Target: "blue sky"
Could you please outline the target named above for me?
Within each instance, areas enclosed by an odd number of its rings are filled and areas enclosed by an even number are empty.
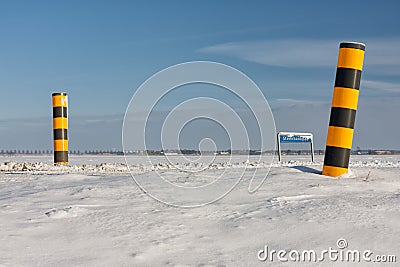
[[[396,142],[400,129],[398,122],[400,91],[400,5],[398,1],[6,1],[0,2],[0,149],[51,149],[51,92],[66,91],[69,95],[70,107],[71,149],[97,149],[120,148],[122,116],[133,93],[139,85],[156,72],[174,64],[195,60],[210,60],[230,65],[245,73],[256,82],[272,106],[278,130],[299,130],[316,132],[318,148],[324,147],[337,58],[338,44],[342,41],[361,41],[367,45],[354,145],[364,148],[400,148]]]

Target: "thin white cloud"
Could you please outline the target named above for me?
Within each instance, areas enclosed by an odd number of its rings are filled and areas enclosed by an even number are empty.
[[[376,91],[376,90],[381,91],[383,91],[393,93],[400,93],[400,84],[396,83],[392,83],[380,81],[366,80],[362,80],[362,87],[368,89]]]
[[[323,105],[327,105],[331,103],[329,101],[325,101],[314,99],[310,100],[302,99],[282,98],[277,98],[279,99],[274,99],[270,101],[269,102],[271,106],[272,109],[277,110],[275,109],[286,108],[291,108],[300,106]]]
[[[226,43],[205,47],[198,50],[198,52],[231,56],[252,62],[273,66],[294,67],[331,67],[335,65],[337,60],[338,45],[342,40],[327,40],[305,39],[286,39],[284,40],[269,40]],[[359,40],[366,44],[366,53],[365,64],[372,66],[400,66],[400,38],[395,38],[385,39],[369,39]]]
[[[323,41],[301,40],[272,40],[270,41],[264,41],[242,42],[229,43],[211,46],[200,49],[199,52],[232,56],[249,61],[267,65],[290,67],[297,67],[306,66],[310,67],[321,66],[329,66],[336,55],[336,51],[335,47],[336,43],[332,43]]]

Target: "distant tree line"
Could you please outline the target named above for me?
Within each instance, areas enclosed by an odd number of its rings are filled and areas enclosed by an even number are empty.
[[[1,155],[51,155],[53,154],[53,150],[40,150],[36,149],[28,150],[30,149],[24,150],[15,150],[17,149],[11,150],[6,150],[2,149],[0,152]],[[112,150],[83,150],[85,151],[77,150],[71,150],[70,149],[69,154],[78,155],[89,154],[87,155],[98,154],[123,154],[123,152],[122,151]]]
[[[126,154],[135,155],[156,155],[173,154],[196,155],[200,155],[202,152],[196,150],[190,149],[182,149],[180,150],[144,150],[134,150],[126,151]],[[53,150],[26,149],[22,150],[13,149],[9,150],[1,149],[0,151],[0,155],[53,155]],[[273,151],[266,151],[262,152],[259,150],[219,150],[217,151],[203,151],[202,153],[206,154],[227,155],[227,154],[238,155],[248,155],[273,154]],[[123,155],[124,151],[112,149],[110,150],[70,150],[68,154],[75,155]],[[352,150],[350,154],[357,155],[389,155],[400,154],[400,150],[371,150],[373,149],[364,150],[357,148],[356,150]],[[288,155],[308,155],[311,153],[310,150],[294,150],[289,149],[285,150],[282,150],[282,153]],[[315,150],[315,155],[324,155],[325,151],[323,150]],[[275,150],[275,155],[277,152]]]

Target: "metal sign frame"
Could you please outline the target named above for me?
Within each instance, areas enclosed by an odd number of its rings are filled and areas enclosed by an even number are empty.
[[[282,158],[281,151],[281,143],[310,143],[311,155],[312,162],[314,162],[314,151],[313,138],[313,134],[311,133],[288,132],[287,132],[280,132],[277,134],[278,154],[278,158],[280,162]],[[281,140],[282,137],[286,137],[286,140]]]

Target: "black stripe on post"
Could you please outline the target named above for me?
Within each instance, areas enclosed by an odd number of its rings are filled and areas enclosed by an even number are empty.
[[[66,129],[55,129],[53,130],[54,140],[68,140],[68,130]]]
[[[356,114],[356,110],[344,108],[336,107],[331,107],[331,112],[329,126],[333,126],[349,128],[354,129],[355,120]]]
[[[357,89],[358,90],[360,86],[361,72],[362,71],[354,69],[346,68],[337,68],[336,74],[335,87],[341,87]]]
[[[55,163],[60,162],[68,162],[68,151],[54,151],[54,159]]]
[[[52,93],[52,96],[56,96],[60,95],[64,96],[68,95],[64,92],[60,92],[62,93]]]
[[[67,107],[53,107],[53,118],[62,117],[67,118]]]
[[[365,51],[365,45],[360,43],[344,42],[345,43],[340,43],[340,48],[350,48],[359,49]]]
[[[348,168],[350,156],[350,149],[331,146],[326,146],[324,165],[329,166],[345,168]]]

